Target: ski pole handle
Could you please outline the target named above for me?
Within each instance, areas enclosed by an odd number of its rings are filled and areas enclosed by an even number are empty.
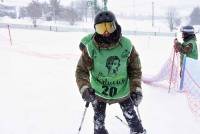
[[[91,102],[86,102],[85,107],[88,108],[89,107],[89,103]]]

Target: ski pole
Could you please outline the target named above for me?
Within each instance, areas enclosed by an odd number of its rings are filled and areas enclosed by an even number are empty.
[[[122,120],[119,116],[115,116],[117,119],[121,121],[121,124],[122,122],[125,126],[129,127],[127,123]]]
[[[175,50],[174,48],[173,55],[173,56],[171,68],[171,72],[169,82],[169,86],[168,93],[170,93],[171,88],[172,76],[173,78],[174,65],[175,59],[174,61],[175,55]]]
[[[169,81],[169,86],[168,93],[170,93],[172,80],[174,68],[175,56],[176,51],[174,47],[173,50],[173,56],[172,60],[171,71]],[[175,34],[174,45],[177,43],[178,43],[177,36],[177,34]]]
[[[78,130],[78,134],[80,133],[82,127],[82,123],[83,124],[86,113],[87,109],[89,106],[89,102],[86,102],[85,107],[83,114],[83,115],[80,126]]]
[[[138,106],[136,106],[136,109],[139,121],[142,123],[141,116],[140,115]],[[143,129],[143,133],[146,134],[147,133],[146,129]]]
[[[136,109],[138,117],[141,123],[141,116],[140,115],[138,106],[136,106]]]
[[[135,106],[134,103],[133,99],[130,97],[130,99],[132,103],[133,107],[136,107],[136,111],[137,111],[138,118],[140,121],[141,123],[141,116],[140,115],[138,106]]]

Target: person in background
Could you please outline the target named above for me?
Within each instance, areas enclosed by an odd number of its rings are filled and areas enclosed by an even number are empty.
[[[183,41],[183,43],[180,43],[177,39],[176,37],[174,40],[174,48],[176,53],[180,53],[180,66],[182,67],[183,62],[184,58],[184,54],[187,57],[194,59],[198,59],[198,50],[196,40],[196,35],[195,35],[193,26],[183,26],[181,29]],[[181,77],[181,72],[180,75]]]
[[[86,102],[90,102],[92,104],[94,112],[94,134],[108,134],[105,124],[106,110],[107,104],[111,104],[118,103],[121,109],[130,129],[130,134],[145,134],[146,132],[142,125],[140,120],[137,115],[134,107],[139,105],[143,97],[141,83],[141,75],[142,75],[140,59],[138,54],[136,50],[129,39],[123,36],[121,32],[121,27],[118,23],[114,14],[110,11],[100,11],[95,17],[94,22],[94,26],[95,32],[91,34],[86,35],[81,41],[80,46],[82,53],[78,62],[76,70],[76,81],[82,97]]]

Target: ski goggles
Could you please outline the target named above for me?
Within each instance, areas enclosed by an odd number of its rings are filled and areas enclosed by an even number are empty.
[[[112,33],[116,30],[116,26],[115,22],[101,22],[103,23],[99,23],[95,25],[95,30],[97,33],[102,35],[106,33]]]

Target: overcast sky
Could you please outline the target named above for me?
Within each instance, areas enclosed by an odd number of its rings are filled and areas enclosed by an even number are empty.
[[[152,13],[152,3],[154,3],[154,9],[155,15],[162,15],[166,13],[168,8],[172,7],[176,8],[177,12],[182,15],[186,15],[191,13],[192,9],[197,6],[199,6],[200,8],[200,4],[199,0],[152,0],[154,1],[150,0],[108,0],[108,9],[118,13],[125,14],[132,14],[133,12],[137,15],[148,15]],[[33,0],[3,0],[6,2],[11,2],[20,4],[27,3],[31,2]],[[61,0],[61,4],[68,5],[73,1],[77,1],[75,0]],[[49,0],[38,0],[39,2],[43,2],[45,1],[49,2]],[[100,3],[103,1],[101,0],[96,0]]]

